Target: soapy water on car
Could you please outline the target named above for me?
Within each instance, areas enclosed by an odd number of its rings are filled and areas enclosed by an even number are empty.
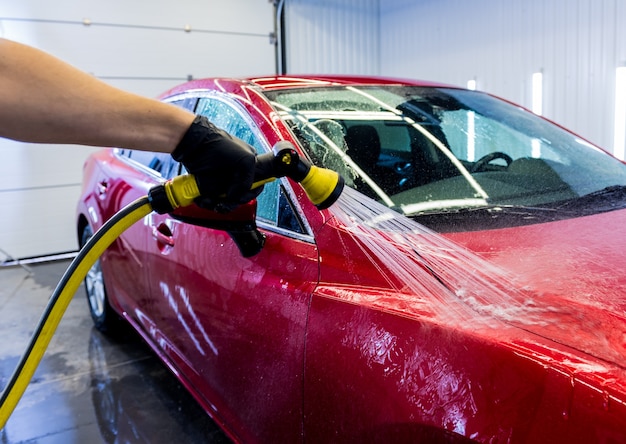
[[[389,298],[354,291],[338,296],[350,302],[356,302],[381,310],[401,311],[401,315],[420,317],[458,329],[473,332],[483,329],[499,329],[505,325],[541,335],[548,334],[554,341],[569,344],[572,337],[576,337],[577,348],[586,353],[619,362],[623,359],[621,330],[613,334],[598,326],[598,322],[583,309],[575,309],[569,304],[555,305],[540,292],[517,279],[505,270],[415,221],[345,186],[343,193],[330,209],[342,230],[354,239],[373,263],[379,265],[379,270],[386,277],[392,292]],[[608,370],[602,363],[576,359],[567,360],[567,366],[574,372],[602,372]]]
[[[477,327],[477,323],[489,323],[495,320],[523,322],[529,324],[542,321],[533,315],[543,313],[549,308],[538,307],[529,293],[504,270],[473,253],[464,247],[447,239],[442,235],[361,194],[347,186],[337,202],[330,208],[341,229],[355,238],[367,256],[375,263],[379,264],[379,270],[386,278],[392,289],[407,296],[402,309],[417,312],[427,312],[446,322],[454,320],[463,324],[471,321],[472,327]]]

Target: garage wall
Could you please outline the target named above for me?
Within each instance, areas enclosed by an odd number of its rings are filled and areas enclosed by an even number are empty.
[[[475,80],[478,88],[530,107],[532,74],[536,72],[543,72],[543,115],[573,130],[582,136],[611,151],[613,147],[616,67],[626,63],[626,3],[622,0],[437,0],[344,0],[328,1],[306,0],[286,0],[287,69],[291,73],[376,74],[438,81],[466,87],[468,80]],[[352,58],[351,53],[359,54],[359,61]]]
[[[416,1],[390,0],[381,7],[381,73],[428,78],[465,86],[468,79],[475,79],[479,88],[531,107],[531,79],[534,72],[543,72],[543,114],[609,150],[613,149],[615,69],[626,62],[626,1],[615,0],[482,0],[469,3],[463,0]]]
[[[274,46],[270,44],[269,34],[274,29],[274,6],[268,0],[234,0],[227,2],[214,0],[110,0],[105,2],[92,0],[21,0],[0,2],[0,36],[23,42],[47,51],[113,85],[151,98],[191,77],[264,75],[275,71]],[[6,259],[6,253],[15,259],[76,250],[74,211],[79,193],[83,162],[93,148],[64,146],[41,146],[0,139],[0,209],[0,263]]]
[[[379,5],[384,0],[285,0],[284,9],[285,18],[286,60],[286,71],[291,74],[315,74],[322,73],[375,75],[379,73],[380,62]]]

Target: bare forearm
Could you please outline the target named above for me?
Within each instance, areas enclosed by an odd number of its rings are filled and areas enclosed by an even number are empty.
[[[96,146],[113,146],[158,151],[171,152],[193,120],[193,114],[173,106],[126,92],[113,87],[39,50],[0,38],[0,136],[29,142],[82,144]]]

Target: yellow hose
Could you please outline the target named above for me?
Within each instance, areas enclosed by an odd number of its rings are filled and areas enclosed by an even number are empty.
[[[194,175],[178,176],[162,185],[154,187],[149,194],[129,204],[118,212],[101,227],[81,249],[64,274],[51,297],[24,354],[0,397],[0,430],[4,427],[25,391],[41,360],[64,314],[76,291],[95,262],[108,247],[116,239],[129,227],[153,211],[153,204],[168,212],[179,207],[189,205],[200,195]]]
[[[189,174],[178,176],[167,182],[151,189],[148,196],[140,198],[123,208],[102,226],[81,249],[64,274],[50,299],[25,352],[0,397],[0,430],[4,427],[30,382],[64,314],[76,291],[95,262],[114,240],[118,238],[125,230],[154,210],[162,214],[170,212],[177,208],[190,205],[200,194],[195,177]],[[343,181],[339,175],[332,171],[307,165],[308,172],[302,183],[308,196],[318,208],[323,209],[336,200],[343,186]],[[264,172],[271,177],[260,177],[252,186],[252,190],[275,179],[273,167]],[[293,160],[293,153],[285,158],[287,163]],[[281,151],[276,154],[267,154],[271,157],[285,152]]]
[[[153,210],[147,196],[135,201],[125,207],[104,224],[84,246],[70,265],[59,283],[50,299],[36,331],[32,335],[29,345],[7,385],[4,389],[0,398],[0,430],[4,427],[26,389],[41,360],[60,321],[74,295],[87,273],[99,257],[118,236],[137,221],[149,214]]]

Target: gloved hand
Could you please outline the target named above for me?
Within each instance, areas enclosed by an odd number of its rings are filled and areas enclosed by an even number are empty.
[[[256,154],[254,148],[215,126],[205,116],[197,116],[171,155],[175,160],[180,162],[184,165],[188,172],[194,175],[201,195],[195,202],[200,206],[209,209],[222,212],[231,211],[239,205],[254,199],[262,191],[262,187],[251,190],[254,177]]]

